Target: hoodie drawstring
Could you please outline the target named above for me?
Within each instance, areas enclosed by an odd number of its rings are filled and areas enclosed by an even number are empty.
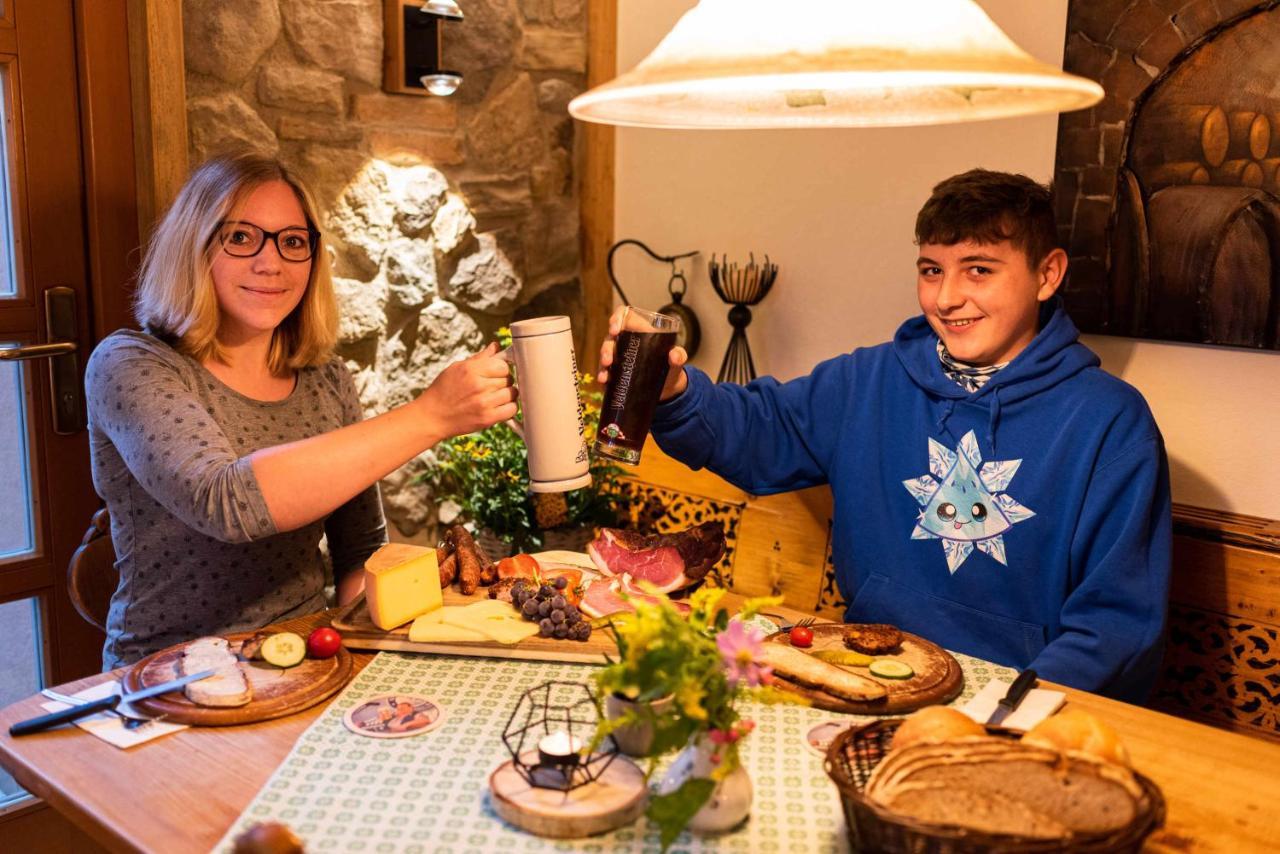
[[[950,434],[946,426],[948,420],[953,413],[956,403],[955,399],[948,398],[945,402],[942,413],[937,422],[937,428],[940,433],[945,434]]]
[[[993,458],[996,454],[996,430],[1001,412],[1001,407],[999,395],[1000,390],[998,386],[993,386],[991,390],[991,396],[992,400],[989,410],[988,435],[987,437]]]

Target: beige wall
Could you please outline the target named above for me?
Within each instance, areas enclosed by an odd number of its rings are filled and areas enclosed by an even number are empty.
[[[616,238],[639,238],[664,255],[697,249],[705,254],[685,267],[691,285],[687,300],[703,323],[703,346],[693,363],[715,375],[728,340],[727,307],[718,300],[707,281],[706,261],[711,252],[745,260],[747,252],[766,253],[779,265],[779,283],[757,310],[748,332],[758,371],[786,380],[807,372],[818,360],[888,339],[902,320],[915,313],[913,224],[916,211],[938,179],[975,166],[1023,172],[1047,182],[1053,173],[1057,117],[1043,116],[973,124],[910,129],[700,132],[618,129],[616,165]],[[1280,519],[1280,458],[1269,436],[1280,423],[1280,354],[1154,343],[1090,335],[1085,340],[1102,358],[1105,367],[1144,392],[1164,433],[1169,451],[1175,501]],[[1017,43],[1045,62],[1061,64],[1067,0],[980,0],[980,4]],[[619,0],[618,69],[629,69],[650,50],[694,0]],[[617,275],[632,302],[654,308],[666,303],[668,269],[629,247],[618,253]]]

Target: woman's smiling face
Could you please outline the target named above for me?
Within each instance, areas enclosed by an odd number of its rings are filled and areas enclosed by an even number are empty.
[[[215,252],[211,273],[220,312],[219,339],[228,343],[245,341],[269,334],[298,306],[304,295],[310,278],[311,260],[289,261],[282,258],[274,241],[266,238],[260,252],[250,257],[234,257],[219,247]],[[268,232],[291,228],[307,229],[307,222],[300,203],[292,188],[284,181],[272,181],[256,187],[235,210],[228,215],[227,221],[251,224]],[[232,239],[245,237],[236,233]]]
[[[987,366],[1010,361],[1030,343],[1037,331],[1039,305],[1055,293],[1066,268],[1066,254],[1060,249],[1053,250],[1033,269],[1024,251],[1007,241],[988,243],[967,241],[952,245],[921,243],[917,267],[917,289],[920,306],[928,321],[953,358],[972,365]]]

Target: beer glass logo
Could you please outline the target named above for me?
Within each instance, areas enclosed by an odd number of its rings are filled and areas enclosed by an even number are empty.
[[[601,432],[612,440],[625,439],[627,438],[621,428],[615,423],[609,423]]]

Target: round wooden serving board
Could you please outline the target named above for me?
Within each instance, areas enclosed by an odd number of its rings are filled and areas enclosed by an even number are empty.
[[[903,631],[903,640],[899,649],[876,658],[896,659],[910,665],[915,672],[912,677],[905,679],[890,679],[878,677],[870,673],[867,667],[843,667],[849,671],[870,679],[884,686],[888,692],[887,699],[870,702],[855,702],[820,691],[795,684],[779,676],[774,684],[806,697],[814,707],[835,712],[853,714],[896,714],[915,710],[924,706],[948,702],[958,696],[963,686],[963,675],[959,662],[945,650],[930,641]],[[812,626],[814,637],[812,647],[803,651],[810,652],[823,649],[847,650],[843,642],[844,624],[819,623]],[[766,643],[789,644],[788,632],[779,632],[765,638]]]
[[[283,717],[310,707],[334,694],[346,684],[352,674],[352,656],[344,646],[336,655],[328,659],[305,658],[296,666],[284,670],[261,660],[242,661],[241,666],[253,690],[253,698],[247,705],[236,707],[215,707],[196,705],[180,690],[137,701],[133,706],[151,715],[165,715],[165,721],[204,726],[221,726],[236,725]],[[124,676],[123,685],[127,693],[177,678],[181,675],[180,662],[185,644],[178,644],[139,660]],[[251,632],[222,635],[230,642],[232,651],[238,653],[241,644],[256,633]]]
[[[635,763],[620,755],[615,757],[596,780],[567,792],[530,786],[509,759],[493,771],[489,781],[492,808],[505,821],[534,835],[550,838],[579,838],[607,832],[635,821],[643,813],[647,800],[647,787],[644,774]],[[521,754],[524,761],[537,762],[537,753]]]

